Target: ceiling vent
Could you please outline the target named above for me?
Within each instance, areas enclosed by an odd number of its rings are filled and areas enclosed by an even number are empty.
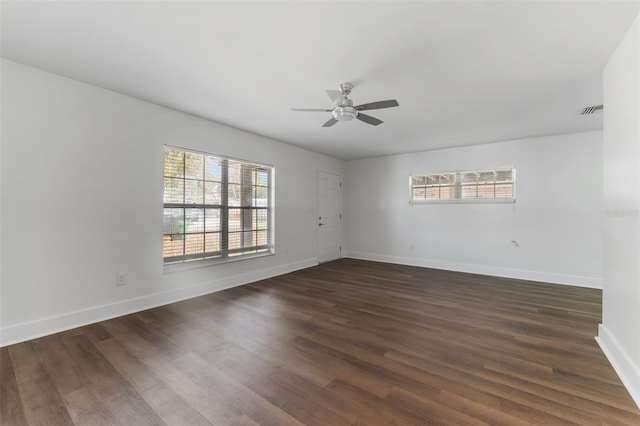
[[[603,105],[595,105],[597,106],[592,106],[586,107],[581,111],[580,115],[587,115],[592,114],[596,112],[604,110],[603,109]]]

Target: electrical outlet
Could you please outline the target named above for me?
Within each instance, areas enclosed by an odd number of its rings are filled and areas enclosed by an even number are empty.
[[[126,274],[116,274],[116,278],[115,282],[116,286],[121,286],[126,284]]]

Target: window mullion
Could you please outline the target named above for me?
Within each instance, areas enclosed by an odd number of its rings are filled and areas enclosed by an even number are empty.
[[[229,217],[228,186],[229,182],[228,169],[228,159],[223,159],[221,163],[221,209],[220,213],[221,227],[221,249],[223,257],[227,257],[229,248],[228,242],[229,234]]]
[[[203,256],[207,253],[206,240],[207,218],[206,212],[206,208],[201,207],[202,211],[202,234],[201,232],[202,238],[202,250]],[[202,155],[202,205],[206,204],[206,156]]]
[[[241,169],[241,206],[243,207],[241,215],[241,221],[242,235],[241,239],[243,248],[254,246],[251,238],[251,234],[246,232],[252,230],[252,178],[251,174],[254,167],[242,164]]]
[[[267,222],[266,226],[268,231],[267,232],[267,244],[271,247],[273,244],[273,237],[271,230],[273,226],[273,219],[272,215],[273,205],[272,206],[273,200],[273,176],[272,169],[267,169],[267,185],[268,189],[267,202]]]
[[[186,236],[187,238],[186,231],[186,153],[183,153],[182,158],[182,182],[183,186],[182,193],[182,231],[181,229],[182,237],[182,255],[185,256],[186,254]]]

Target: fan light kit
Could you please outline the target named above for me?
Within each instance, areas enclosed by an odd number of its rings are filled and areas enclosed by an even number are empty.
[[[371,116],[361,113],[360,111],[388,108],[399,106],[397,100],[391,100],[379,101],[360,105],[353,107],[353,101],[348,96],[353,88],[352,83],[343,83],[339,85],[339,91],[333,90],[326,90],[327,94],[337,107],[332,109],[291,108],[294,111],[308,111],[331,112],[332,117],[322,127],[331,127],[339,121],[349,121],[355,118],[368,124],[376,126],[384,122]]]
[[[332,115],[336,120],[341,121],[349,121],[357,117],[358,112],[355,108],[351,107],[338,107],[332,111]]]

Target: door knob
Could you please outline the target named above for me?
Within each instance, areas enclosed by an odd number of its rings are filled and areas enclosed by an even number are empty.
[[[319,222],[319,226],[323,226],[326,224],[320,223]]]

